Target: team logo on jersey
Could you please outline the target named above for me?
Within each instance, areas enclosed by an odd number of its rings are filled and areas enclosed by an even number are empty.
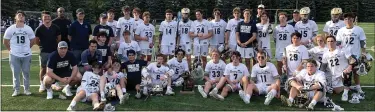
[[[19,32],[14,32],[13,35],[27,35],[27,32],[26,31],[20,32],[23,30],[19,29]]]

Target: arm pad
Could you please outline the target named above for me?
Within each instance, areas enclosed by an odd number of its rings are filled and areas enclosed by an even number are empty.
[[[361,48],[366,48],[366,44],[365,40],[360,40],[360,44]]]

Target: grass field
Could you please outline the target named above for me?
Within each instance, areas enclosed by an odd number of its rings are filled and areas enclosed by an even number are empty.
[[[252,96],[250,105],[244,104],[237,93],[230,94],[224,101],[219,101],[212,98],[203,99],[197,91],[196,89],[194,94],[183,95],[178,93],[174,96],[163,96],[165,97],[152,96],[146,101],[142,99],[135,99],[134,95],[135,95],[134,91],[130,91],[131,95],[130,100],[123,105],[116,105],[116,110],[216,110],[220,111],[229,110],[266,110],[264,111],[277,110],[287,111],[291,110],[298,111],[306,110],[293,107],[286,107],[282,105],[280,99],[274,98],[269,107],[262,104],[264,101],[264,96]],[[1,68],[1,110],[42,110],[59,111],[66,110],[72,98],[71,97],[66,100],[57,99],[59,92],[54,92],[54,99],[50,100],[45,99],[47,93],[38,93],[38,87],[31,87],[32,96],[26,96],[10,97],[13,91],[11,86],[12,84],[12,77],[7,54],[6,52],[2,51]],[[338,104],[346,110],[357,111],[361,110],[365,111],[375,110],[375,87],[363,88],[366,93],[366,99],[362,100],[360,104],[351,104],[348,102],[344,102],[340,101],[341,95],[332,95],[336,104]],[[374,23],[359,23],[366,33],[367,41],[367,47],[369,48],[375,45],[375,28]],[[39,71],[39,63],[37,54],[32,55],[31,76],[31,85],[39,85],[39,81],[38,77]],[[361,85],[366,86],[375,86],[375,71],[373,68],[368,75],[361,77]],[[78,110],[92,110],[91,103],[78,103],[77,106]],[[320,104],[318,104],[315,109],[318,110],[331,110],[324,107]],[[323,28],[324,23],[318,23],[320,33]],[[374,51],[368,50],[373,56],[375,56]],[[272,44],[272,50],[274,53],[274,44]],[[179,91],[179,89],[175,89],[175,93]],[[375,65],[374,61],[371,65]],[[6,48],[2,48],[3,51]]]

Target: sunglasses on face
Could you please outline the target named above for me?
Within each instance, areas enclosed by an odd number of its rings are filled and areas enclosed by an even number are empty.
[[[264,58],[265,60],[265,56],[258,56],[258,58],[263,60]]]

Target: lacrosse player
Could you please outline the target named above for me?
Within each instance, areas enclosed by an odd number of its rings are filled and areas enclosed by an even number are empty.
[[[121,35],[121,33],[125,31],[129,31],[130,33],[130,38],[131,40],[135,40],[134,37],[134,29],[136,28],[135,26],[135,22],[134,18],[131,18],[130,15],[130,7],[128,6],[124,6],[123,8],[122,6],[122,11],[124,15],[124,17],[120,17],[118,20],[116,27],[117,27],[116,34],[118,37],[119,39],[120,37],[120,42],[124,42],[125,41],[124,39],[124,35]]]
[[[88,101],[92,101],[93,109],[94,110],[99,110],[104,108],[105,103],[104,102],[100,102],[99,104],[99,87],[100,77],[99,73],[102,71],[99,63],[94,62],[92,67],[93,71],[86,71],[83,76],[81,83],[81,85],[77,88],[77,92],[67,109],[68,111],[72,111],[76,110],[76,103],[79,101],[85,102]]]
[[[193,22],[193,21],[189,19],[190,9],[186,8],[182,8],[184,9],[181,9],[182,16],[182,20],[183,21],[179,22],[179,37],[177,42],[177,46],[181,46],[181,49],[185,51],[186,55],[187,62],[188,64],[189,70],[191,70],[191,62],[192,44],[191,39],[192,39],[189,35],[190,28]]]
[[[172,91],[171,84],[171,77],[175,74],[173,70],[168,67],[165,63],[164,59],[165,59],[163,55],[162,54],[158,54],[157,57],[157,62],[150,63],[148,66],[142,69],[142,75],[144,78],[143,82],[142,82],[144,86],[143,89],[143,93],[144,95],[148,95],[148,89],[149,87],[160,86],[163,88],[167,87],[166,93],[164,94],[168,95],[172,95],[176,94]],[[150,89],[152,89],[151,87]]]
[[[211,21],[214,33],[213,32],[213,36],[210,41],[210,51],[212,51],[214,49],[218,50],[216,49],[220,48],[218,47],[224,44],[225,32],[224,32],[227,25],[227,23],[223,20],[221,18],[221,14],[222,16],[220,9],[216,8],[213,10],[213,14],[215,19]]]
[[[175,55],[176,57],[169,60],[167,63],[170,69],[173,69],[175,72],[175,74],[171,76],[172,85],[178,86],[182,86],[182,84],[184,81],[184,80],[181,76],[183,73],[188,72],[189,72],[189,69],[188,64],[186,60],[187,59],[183,59],[185,55],[185,51],[181,49],[177,49],[177,52],[176,50]]]
[[[98,37],[99,32],[106,32],[105,38],[106,36],[107,40],[105,43],[105,44],[109,46],[111,45],[113,40],[114,40],[114,32],[111,27],[107,25],[107,21],[108,15],[106,13],[102,13],[101,15],[100,13],[99,21],[100,19],[100,24],[96,26],[95,27],[93,31],[94,40],[98,41],[98,39],[99,35]]]
[[[211,88],[216,86],[216,84],[220,81],[221,77],[223,77],[224,72],[226,65],[226,63],[222,60],[220,58],[220,54],[218,50],[214,50],[210,52],[212,53],[211,54],[212,60],[209,61],[206,66],[205,70],[205,74],[204,78],[206,81],[204,87],[204,88],[200,85],[198,85],[198,90],[202,96],[203,98],[207,98],[207,95]]]
[[[118,37],[113,39],[115,40],[112,42],[117,41],[119,41],[120,40],[118,36],[115,34],[117,34],[116,32],[117,28],[116,24],[117,26],[117,22],[118,21],[114,20],[115,16],[115,10],[113,9],[111,9],[107,11],[107,16],[108,16],[106,24],[111,27],[114,35],[114,37]]]
[[[292,36],[292,44],[287,46],[285,51],[283,54],[283,69],[286,70],[287,70],[287,74],[288,78],[293,77],[299,73],[303,68],[303,65],[308,58],[309,60],[309,55],[306,47],[302,45],[301,44],[301,38],[303,38],[301,34],[298,32],[294,32],[296,33],[292,33],[291,38]]]
[[[142,15],[140,8],[136,7],[132,10],[133,17],[135,22],[135,28],[138,28],[139,25],[144,23],[144,22],[140,17],[141,13]],[[144,17],[143,15],[142,17]]]
[[[352,13],[348,13],[344,14],[344,21],[346,25],[346,26],[339,29],[337,35],[336,34],[337,45],[341,47],[343,48],[341,49],[346,49],[354,55],[356,56],[356,59],[359,59],[362,53],[363,54],[367,54],[366,51],[366,36],[363,29],[360,27],[353,24],[355,17],[356,16]],[[359,75],[357,72],[358,68],[356,67],[354,67],[354,78],[356,86],[356,90],[360,93],[364,93],[361,88],[360,85]]]
[[[345,27],[345,25],[344,21],[340,20],[340,17],[342,13],[342,9],[340,8],[333,8],[331,11],[331,20],[326,22],[325,27],[324,25],[323,31],[325,34],[325,36],[327,36],[331,35],[335,37],[336,37],[337,33],[340,28]]]
[[[319,34],[314,38],[314,42],[315,42],[317,46],[313,47],[312,49],[308,50],[308,52],[311,58],[315,60],[318,64],[317,68],[319,69],[322,63],[322,59],[323,55],[327,50],[328,52],[328,48],[326,47],[325,40],[327,40],[323,37],[324,36]]]
[[[267,59],[271,59],[272,58],[270,42],[270,36],[273,32],[272,28],[274,27],[268,22],[269,20],[268,14],[265,12],[263,12],[260,17],[261,17],[260,22],[261,23],[257,23],[256,26],[258,31],[257,40],[258,45],[255,51],[259,52],[264,51],[266,52],[266,54],[265,56],[269,58]],[[253,57],[257,57],[256,55]]]
[[[317,69],[317,64],[315,60],[309,60],[307,61],[306,68],[297,74],[296,76],[291,78],[286,82],[289,88],[290,88],[289,93],[289,99],[282,95],[281,98],[282,102],[287,104],[288,106],[292,106],[294,101],[294,100],[298,94],[307,94],[307,95],[311,101],[306,108],[309,110],[313,110],[315,105],[319,101],[324,101],[324,98],[323,98],[325,90],[326,82],[325,73]]]
[[[147,61],[151,61],[152,54],[154,45],[153,42],[154,44],[155,27],[151,24],[149,23],[151,14],[147,11],[143,13],[143,15],[144,23],[139,24],[138,27],[137,29],[136,27],[135,38],[138,42],[141,49],[141,53],[142,55],[140,59],[147,60]],[[147,59],[146,57],[147,55]]]
[[[266,99],[264,103],[266,105],[268,105],[275,96],[278,95],[278,91],[280,88],[280,84],[279,75],[276,69],[275,65],[270,62],[267,62],[267,57],[265,51],[261,51],[257,53],[257,57],[258,63],[254,65],[254,66],[251,73],[251,83],[247,85],[246,91],[240,90],[239,93],[240,96],[246,104],[250,104],[250,99],[253,93],[254,92],[260,95],[265,95],[266,93]]]
[[[226,26],[225,43],[225,48],[228,49],[228,48],[234,51],[235,51],[237,46],[236,35],[236,29],[239,22],[243,21],[244,20],[240,18],[241,14],[240,8],[239,7],[235,7],[237,8],[234,8],[232,12],[234,17],[234,18],[229,20],[227,26]]]
[[[121,42],[119,47],[118,52],[119,59],[121,59],[121,63],[128,61],[128,57],[126,55],[128,50],[135,50],[136,52],[140,52],[140,48],[137,42],[133,40],[130,39],[130,36],[131,32],[127,30],[126,29],[123,33],[124,38],[124,42]]]
[[[311,41],[312,43],[313,37],[315,37],[316,36],[318,32],[318,27],[314,20],[309,20],[310,7],[303,7],[300,11],[301,21],[300,21],[295,24],[295,30],[301,34],[302,36],[301,40],[301,44],[306,46],[307,48],[311,48],[313,47]]]
[[[291,34],[295,32],[294,27],[286,22],[287,18],[287,14],[285,12],[281,12],[278,14],[279,18],[280,24],[275,27],[273,35],[275,43],[276,43],[275,56],[276,61],[277,59],[277,69],[279,74],[281,75],[282,73],[282,55],[284,51],[283,47],[284,48],[291,44]]]
[[[110,68],[108,68],[106,72],[100,77],[100,95],[102,103],[107,101],[107,98],[112,98],[117,96],[120,100],[120,102],[118,103],[122,104],[127,100],[129,99],[129,93],[126,93],[126,89],[125,88],[121,88],[121,86],[120,82],[126,82],[125,77],[126,79],[126,75],[120,71],[121,65],[119,62],[115,61]]]
[[[101,51],[102,55],[101,55],[102,57],[102,61],[104,68],[108,68],[110,64],[111,66],[112,62],[112,53],[109,46],[106,44],[105,43],[107,39],[106,37],[106,33],[104,32],[99,32],[99,34],[97,34],[98,38],[97,46],[97,50]]]
[[[165,12],[165,15],[166,19],[162,22],[161,23],[159,29],[160,33],[159,38],[159,43],[160,53],[163,54],[165,59],[168,59],[165,57],[169,56],[170,60],[172,58],[175,50],[176,44],[176,38],[177,26],[177,22],[172,20],[173,16],[173,11],[169,9],[168,8]]]
[[[233,51],[232,55],[231,56],[232,62],[226,65],[224,73],[224,77],[220,78],[220,80],[219,82],[214,89],[210,92],[209,91],[209,95],[217,99],[222,100],[228,95],[228,92],[235,92],[242,89],[241,85],[243,82],[243,80],[248,78],[249,77],[249,73],[247,68],[244,64],[240,63],[241,58],[241,54],[237,51]],[[218,92],[218,89],[220,89],[223,88],[221,93],[219,96]]]

